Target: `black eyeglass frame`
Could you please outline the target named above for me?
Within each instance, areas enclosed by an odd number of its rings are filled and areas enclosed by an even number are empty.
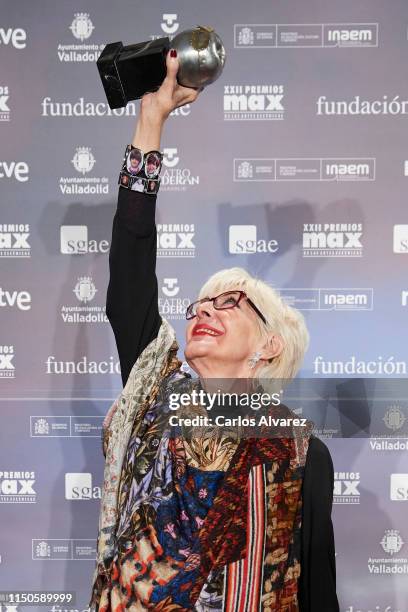
[[[245,297],[248,303],[253,309],[261,319],[265,325],[268,325],[267,320],[251,299],[247,295],[245,291],[239,290],[232,290],[230,291],[224,292],[212,298],[206,297],[191,303],[187,308],[185,315],[187,320],[191,320],[197,316],[196,314],[189,316],[189,311],[193,311],[192,310],[194,306],[208,301],[213,303],[213,307],[218,310],[229,309],[233,308],[239,305],[239,302]],[[215,302],[219,297],[231,294],[236,294],[238,293],[240,294],[238,300],[232,306],[222,307],[221,308],[216,306]]]

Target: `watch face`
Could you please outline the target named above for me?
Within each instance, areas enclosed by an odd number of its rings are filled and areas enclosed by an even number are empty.
[[[135,175],[139,172],[143,164],[143,154],[140,149],[134,149],[129,152],[127,157],[126,164],[127,169],[130,174]]]
[[[161,156],[155,152],[151,152],[146,155],[145,160],[145,171],[146,177],[151,178],[156,177],[159,173],[161,166]]]

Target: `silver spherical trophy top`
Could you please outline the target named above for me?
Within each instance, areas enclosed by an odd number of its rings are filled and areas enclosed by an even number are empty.
[[[193,29],[183,31],[176,35],[171,41],[171,47],[176,49],[180,65],[177,77],[178,82],[183,86],[196,88],[205,86],[215,81],[220,75],[223,69],[225,63],[226,55],[224,46],[220,38],[211,27],[198,25]]]

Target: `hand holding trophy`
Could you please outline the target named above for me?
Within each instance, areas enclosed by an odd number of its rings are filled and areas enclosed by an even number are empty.
[[[99,72],[109,105],[111,109],[123,107],[131,100],[141,98],[145,93],[157,91],[165,79],[167,71],[166,59],[170,45],[170,41],[168,37],[135,44],[124,47],[121,42],[108,44],[103,51],[97,62]],[[177,81],[179,85],[189,88],[201,89],[216,80],[220,75],[224,67],[226,54],[222,41],[213,28],[206,26],[197,26],[193,29],[182,31],[171,40],[171,47],[176,50],[179,63],[177,75]]]
[[[177,78],[180,68],[180,62],[176,54],[170,50],[167,55],[166,60],[166,76],[157,91],[145,93],[141,98],[140,113],[141,118],[147,123],[163,123],[174,109],[185,105],[194,102],[202,90],[202,87],[195,88],[187,87],[180,85]]]

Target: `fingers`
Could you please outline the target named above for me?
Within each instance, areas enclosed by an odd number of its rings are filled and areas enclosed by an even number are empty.
[[[177,106],[177,108],[186,104],[194,102],[198,98],[200,91],[196,89],[179,86],[175,89],[173,98]]]
[[[179,61],[177,57],[172,57],[169,49],[166,58],[166,65],[167,73],[165,78],[162,84],[163,88],[167,90],[170,95],[171,95],[177,85],[177,80],[176,78],[179,67]]]
[[[174,109],[195,101],[200,93],[204,88],[203,86],[197,88],[187,87],[180,85],[177,80],[177,76],[180,66],[180,62],[177,56],[172,55],[170,49],[166,56],[166,76],[160,88]]]

